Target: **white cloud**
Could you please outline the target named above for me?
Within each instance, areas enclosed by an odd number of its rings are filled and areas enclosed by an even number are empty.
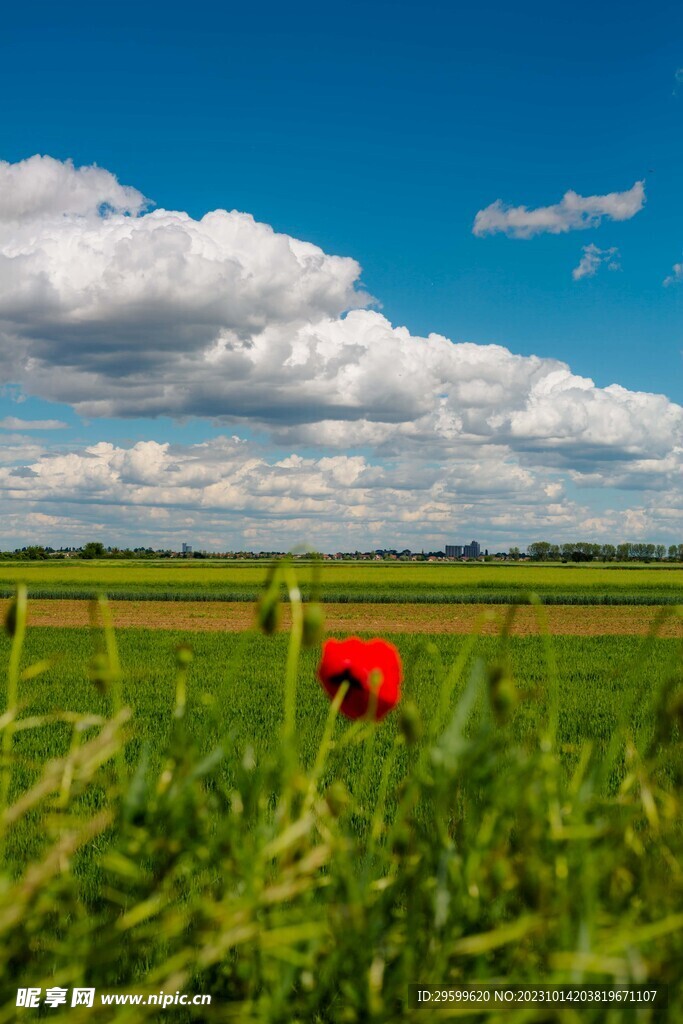
[[[21,471],[26,463],[43,456],[47,448],[29,436],[20,434],[3,434],[1,438],[0,451],[0,465],[14,466],[18,464]]]
[[[296,333],[325,318],[337,319],[344,311],[366,304],[369,298],[355,288],[360,268],[354,259],[326,255],[319,247],[278,233],[247,214],[217,210],[196,221],[184,213],[160,210],[141,216],[96,212],[102,203],[114,204],[119,187],[111,175],[93,168],[82,197],[81,170],[63,164],[58,188],[34,198],[34,162],[29,160],[5,170],[21,203],[22,218],[0,223],[0,372],[4,380],[20,383],[32,394],[53,395],[90,415],[180,413],[232,414],[232,393],[249,409],[257,397],[243,390],[266,345],[270,379],[276,385],[280,369],[271,359],[289,360],[284,374],[296,378]],[[255,355],[250,351],[261,337],[261,351]],[[64,195],[65,210],[57,212],[55,207]]]
[[[555,234],[598,226],[604,217],[617,221],[628,220],[641,210],[645,202],[644,181],[638,181],[627,191],[584,197],[571,190],[566,192],[559,203],[550,206],[531,209],[524,206],[509,206],[499,199],[476,214],[473,231],[477,237],[500,232],[514,238],[528,238],[546,232]]]
[[[117,183],[108,172],[87,168],[89,213],[46,215],[40,203],[23,222],[0,225],[0,364],[6,380],[21,384],[27,392],[72,405],[82,416],[198,416],[265,427],[284,445],[304,442],[339,447],[366,445],[383,450],[427,443],[442,451],[454,446],[496,443],[527,454],[552,451],[554,460],[573,467],[590,451],[609,450],[610,459],[665,453],[681,430],[681,408],[658,396],[633,394],[617,387],[600,389],[556,360],[517,356],[501,346],[453,343],[443,336],[416,337],[372,310],[356,308],[368,300],[356,288],[361,268],[353,259],[330,256],[315,246],[278,233],[243,213],[216,211],[196,221],[184,213],[160,210],[141,216],[96,213],[100,200],[116,198]],[[78,193],[82,170],[59,164],[60,195]],[[33,182],[34,162],[13,165],[14,186],[23,194]],[[601,207],[615,215],[624,205],[613,198]]]
[[[506,523],[571,523],[588,514],[562,495],[566,480],[585,487],[649,488],[674,486],[681,468],[683,409],[663,396],[629,391],[615,384],[602,389],[558,360],[516,355],[501,346],[454,342],[440,335],[416,336],[371,309],[359,286],[360,266],[351,258],[330,256],[314,245],[278,233],[244,213],[215,211],[196,221],[184,212],[160,210],[144,214],[141,194],[119,185],[109,172],[36,159],[1,167],[17,196],[17,215],[0,223],[0,384],[18,384],[26,393],[70,404],[84,417],[197,417],[264,430],[279,449],[277,456],[234,439],[181,448],[146,441],[128,448],[104,442],[81,451],[49,452],[20,438],[6,450],[1,485],[8,510],[23,502],[29,510],[61,517],[64,503],[122,510],[168,507],[177,527],[181,507],[218,530],[223,517],[242,517],[244,529],[262,531],[265,523],[305,523],[312,532],[338,522],[340,535],[355,522],[373,529],[439,530],[458,511],[469,524],[484,516],[503,531]],[[624,218],[639,201],[636,186],[629,193],[575,200],[579,216]],[[8,416],[0,427],[21,430],[57,428],[59,421],[24,421]],[[583,256],[609,262],[617,253],[587,246]],[[312,460],[302,453],[310,446],[327,454]]]
[[[518,520],[558,516],[558,494],[547,471],[522,467],[508,453],[494,447],[477,449],[472,458],[465,453],[442,466],[416,468],[409,456],[374,464],[362,455],[303,456],[295,452],[284,458],[268,457],[256,444],[233,437],[219,437],[201,444],[179,445],[139,442],[127,448],[104,441],[72,452],[30,453],[31,460],[22,465],[0,467],[0,512],[8,522],[17,506],[56,517],[60,530],[66,508],[78,523],[87,517],[87,508],[95,508],[98,521],[114,520],[124,510],[126,532],[136,529],[154,530],[159,538],[188,524],[208,523],[232,537],[237,533],[264,539],[264,547],[273,548],[276,537],[285,545],[319,536],[323,547],[350,534],[366,538],[374,533],[414,538],[431,530],[435,536],[451,529],[455,515],[469,525],[485,510],[495,518],[502,508],[514,509]],[[149,523],[149,508],[155,509],[154,524]],[[159,522],[159,511],[166,512],[166,520]],[[571,520],[569,504],[562,511]]]
[[[0,420],[0,430],[52,430],[66,428],[67,424],[62,421],[54,419],[42,420],[27,420],[11,416],[7,416]]]
[[[0,221],[11,222],[32,221],[41,217],[83,216],[96,214],[101,209],[137,215],[149,202],[134,188],[121,186],[111,173],[95,166],[75,168],[71,161],[61,162],[48,156],[35,156],[13,164],[0,160]]]
[[[568,540],[596,517],[594,511],[565,493],[561,471],[533,460],[528,461],[503,446],[487,445],[465,448],[440,461],[417,461],[410,451],[375,461],[364,455],[307,456],[294,451],[285,457],[269,454],[255,442],[223,435],[201,444],[183,445],[145,441],[124,447],[105,441],[72,451],[27,451],[24,463],[0,466],[0,507],[5,533],[13,528],[21,538],[22,521],[16,509],[55,518],[53,531],[47,521],[40,537],[64,542],[64,537],[87,538],[96,524],[113,544],[131,537],[178,547],[178,535],[188,528],[209,539],[217,550],[246,545],[272,549],[313,542],[322,548],[409,544],[416,546],[430,536],[441,547],[445,536],[488,532],[489,544],[536,539],[540,530]],[[620,529],[640,513],[653,534],[681,521],[681,498],[677,489],[683,462],[683,448],[658,467],[634,460],[631,480],[625,463],[613,470],[625,477],[613,485],[645,488],[640,508],[632,508],[629,521],[617,510],[604,515],[605,533],[624,537]],[[608,485],[607,479],[595,479],[591,462],[584,473],[573,471],[567,477],[585,488]],[[73,529],[64,532],[64,520],[73,522]],[[663,504],[657,495],[671,495]]]
[[[606,265],[609,270],[620,270],[618,247],[601,249],[592,243],[582,248],[582,256],[580,262],[572,272],[573,280],[579,280],[585,277],[594,277],[601,265]]]
[[[675,263],[673,266],[671,275],[667,276],[662,283],[666,288],[674,284],[679,284],[683,279],[683,263]]]

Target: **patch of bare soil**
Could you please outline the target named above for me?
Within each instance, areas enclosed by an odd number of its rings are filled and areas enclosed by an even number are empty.
[[[506,606],[475,605],[381,604],[329,604],[325,606],[326,629],[331,632],[466,634],[478,627],[486,634],[498,634],[507,612]],[[139,628],[199,631],[242,631],[255,627],[254,606],[247,602],[207,602],[115,601],[110,606],[115,626],[119,628]],[[549,630],[554,635],[647,635],[658,613],[657,608],[626,606],[580,606],[558,605],[545,607]],[[75,627],[89,625],[89,602],[82,600],[31,600],[29,604],[29,626]],[[510,633],[517,636],[538,634],[541,630],[535,608],[524,606],[517,608]],[[657,628],[658,636],[683,638],[683,620],[672,612]],[[283,629],[289,624],[288,611],[285,607]],[[9,601],[0,602],[3,618]]]

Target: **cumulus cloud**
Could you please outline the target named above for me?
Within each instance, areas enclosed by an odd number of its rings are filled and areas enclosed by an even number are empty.
[[[29,384],[45,397],[70,402],[85,416],[197,415],[264,426],[279,444],[310,443],[345,449],[363,445],[390,452],[397,448],[432,444],[439,449],[483,443],[505,444],[519,451],[554,452],[554,459],[570,465],[588,449],[609,451],[609,458],[666,452],[683,427],[683,409],[661,396],[631,392],[616,385],[598,389],[591,379],[574,376],[568,366],[556,360],[515,355],[502,346],[452,342],[436,334],[420,339],[371,311],[354,311],[344,318],[326,318],[287,330],[276,324],[254,334],[248,346],[190,358],[182,351],[147,351],[144,367],[128,365],[121,354],[114,364],[85,368],[73,363],[63,375],[58,365],[34,362]]]
[[[70,451],[26,450],[24,460],[0,467],[0,509],[6,529],[27,530],[30,519],[22,521],[18,507],[28,516],[46,515],[39,534],[44,538],[84,540],[98,530],[120,540],[122,510],[127,536],[152,537],[154,544],[178,546],[179,530],[197,531],[218,549],[243,546],[274,548],[315,541],[323,548],[352,545],[351,538],[364,548],[375,542],[385,547],[390,537],[401,545],[432,537],[437,547],[453,532],[470,533],[484,523],[492,544],[499,538],[533,539],[543,530],[561,539],[595,518],[588,507],[567,495],[555,469],[521,459],[504,446],[484,445],[458,452],[439,464],[424,459],[418,466],[408,452],[377,461],[360,454],[310,456],[295,452],[279,457],[234,434],[187,446],[145,441],[126,446],[103,442]],[[681,450],[657,468],[636,460],[630,485],[640,488],[639,476],[653,472],[646,483],[674,494],[681,471]],[[644,510],[645,522],[654,527],[677,512]],[[604,516],[605,534],[617,535],[622,518],[617,512]],[[598,483],[589,473],[572,472],[572,481],[591,489]],[[614,472],[627,473],[622,464]]]
[[[502,527],[507,516],[539,515],[537,491],[550,522],[578,515],[561,495],[564,475],[626,488],[645,474],[665,487],[679,469],[683,437],[683,409],[660,395],[633,392],[615,385],[600,388],[559,360],[517,355],[502,346],[454,342],[440,335],[416,336],[373,310],[359,283],[360,267],[352,258],[329,255],[316,246],[279,233],[245,213],[216,210],[196,221],[184,212],[147,209],[141,193],[120,185],[110,172],[37,158],[1,167],[16,196],[0,220],[0,384],[20,386],[28,394],[69,404],[85,417],[201,417],[219,424],[248,425],[265,431],[282,453],[277,460],[238,447],[179,449],[150,442],[127,449],[106,445],[73,452],[17,454],[1,480],[7,502],[57,504],[69,495],[82,504],[125,507],[185,508],[211,516],[246,514],[263,520],[366,522],[445,522],[456,506],[478,508]],[[555,209],[565,221],[608,216],[621,220],[643,206],[642,182],[628,192],[586,199],[569,193]],[[587,246],[584,258],[610,262],[617,252]],[[311,462],[300,450],[326,449],[327,457]],[[29,424],[8,416],[6,429],[31,430]],[[510,229],[534,233],[543,218],[537,219]],[[374,462],[352,452],[371,452]],[[505,495],[507,510],[496,507]]]
[[[259,446],[233,435],[186,446],[144,440],[126,448],[105,441],[70,452],[45,452],[26,464],[7,467],[0,475],[0,490],[41,500],[59,494],[72,503],[103,502],[139,506],[200,508],[238,513],[281,515],[319,513],[333,519],[357,513],[400,517],[402,509],[414,515],[425,514],[421,496],[427,495],[434,509],[441,499],[440,513],[446,515],[449,507],[444,500],[452,490],[470,496],[492,494],[503,495],[536,490],[534,473],[507,461],[504,451],[481,453],[477,459],[455,460],[445,473],[434,465],[414,474],[400,459],[381,464],[370,462],[365,455],[329,455],[314,457],[292,453],[283,458],[265,454]]]
[[[62,162],[48,156],[35,156],[13,164],[0,160],[0,221],[15,223],[43,217],[84,216],[111,211],[121,214],[139,214],[149,203],[137,189],[120,185],[113,174],[96,166],[75,168],[71,161]]]
[[[182,523],[196,525],[197,515],[222,526],[223,534],[238,531],[254,537],[277,537],[293,542],[313,537],[324,528],[328,540],[356,530],[366,538],[375,531],[406,537],[432,531],[436,536],[451,527],[454,515],[469,521],[486,510],[496,517],[504,506],[533,517],[558,515],[558,492],[549,481],[552,474],[520,466],[503,450],[492,448],[455,458],[444,467],[424,466],[418,472],[406,457],[375,463],[363,455],[338,454],[313,457],[292,453],[283,458],[265,454],[256,444],[236,437],[222,436],[201,444],[175,445],[148,441],[125,447],[103,442],[69,452],[28,453],[30,461],[0,468],[0,507],[4,518],[11,517],[15,506],[45,510],[53,516],[68,505],[82,521],[84,508],[96,507],[98,516],[107,518],[110,509],[126,509],[126,521],[142,523],[149,508],[155,508],[155,529],[163,534],[165,527],[177,530]],[[158,511],[167,513],[168,523],[159,522]],[[570,518],[568,506],[562,510]]]
[[[641,210],[645,202],[644,181],[637,181],[630,190],[602,195],[582,196],[571,190],[566,192],[559,203],[549,206],[530,209],[524,206],[509,206],[499,199],[477,213],[472,231],[478,237],[501,232],[512,238],[529,238],[542,233],[564,233],[573,230],[599,226],[603,217],[617,221],[629,220]]]
[[[205,411],[209,416],[232,413],[230,392],[241,393],[255,361],[250,352],[258,338],[273,350],[266,354],[271,363],[301,330],[322,319],[336,320],[346,311],[366,304],[369,298],[356,288],[360,268],[354,259],[326,255],[319,247],[278,233],[247,214],[217,210],[196,221],[184,213],[160,210],[141,216],[129,216],[136,204],[120,209],[128,191],[97,167],[81,181],[82,169],[60,164],[62,174],[50,177],[50,187],[36,188],[34,159],[5,168],[17,202],[15,219],[0,221],[0,371],[4,380],[22,383],[30,393],[49,394],[89,414],[146,415]],[[276,381],[279,367],[271,365],[271,376]]]
[[[601,265],[606,265],[608,270],[620,270],[619,249],[615,247],[601,249],[592,243],[582,248],[582,256],[578,265],[572,272],[572,276],[575,281],[587,277],[594,277]]]

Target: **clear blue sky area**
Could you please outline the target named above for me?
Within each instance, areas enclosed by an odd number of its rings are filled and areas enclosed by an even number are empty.
[[[196,216],[217,207],[246,210],[280,230],[360,260],[365,286],[380,299],[385,316],[415,333],[440,332],[456,340],[502,343],[518,353],[556,356],[603,386],[615,381],[633,390],[660,391],[681,402],[682,288],[662,284],[683,254],[680,172],[683,137],[683,83],[677,88],[676,72],[683,63],[682,4],[576,3],[567,8],[545,3],[275,4],[48,3],[26,3],[4,8],[0,41],[2,158],[14,162],[37,152],[107,168],[164,207],[183,209]],[[604,220],[599,228],[524,239],[473,236],[474,214],[496,200],[533,207],[556,203],[569,188],[585,196],[625,190],[645,179],[646,205],[634,218],[620,223]],[[619,248],[621,269],[574,281],[571,273],[587,244]]]

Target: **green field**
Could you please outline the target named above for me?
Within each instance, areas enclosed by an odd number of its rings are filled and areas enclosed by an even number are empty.
[[[329,701],[315,678],[320,647],[306,648],[287,671],[292,636],[124,629],[116,639],[122,669],[118,689],[114,655],[99,630],[43,627],[28,631],[20,666],[42,665],[19,682],[16,722],[2,716],[8,691],[0,681],[1,799],[0,817],[0,1024],[16,1020],[16,985],[94,984],[109,991],[211,992],[217,1004],[209,1010],[87,1010],[74,1021],[237,1021],[249,1024],[386,1024],[457,1019],[505,1024],[577,1021],[576,1013],[506,1010],[502,1015],[408,1009],[408,982],[461,984],[473,981],[669,984],[669,1011],[640,1010],[639,1020],[674,1024],[683,1010],[680,965],[683,947],[683,835],[681,824],[683,681],[681,641],[649,637],[491,637],[387,635],[401,653],[405,674],[402,704],[377,726],[329,719]],[[574,583],[573,594],[677,594],[681,570],[540,566],[388,566],[324,565],[323,586],[394,602],[401,587],[427,601],[448,585],[485,595],[487,584],[558,594]],[[33,586],[134,587],[133,596],[167,587],[177,597],[206,586],[258,588],[266,573],[264,565],[88,565],[21,566]],[[580,1009],[583,1024],[625,1024],[635,1019],[631,1009],[588,1007]],[[133,714],[121,728],[108,724],[123,706]],[[11,641],[1,636],[0,657],[11,663]],[[289,693],[294,717],[284,732]]]
[[[673,565],[629,567],[599,564],[584,565],[502,564],[337,563],[323,562],[319,568],[319,596],[326,602],[449,603],[467,602],[508,603],[523,600],[532,591],[549,604],[639,604],[650,605],[683,603],[683,567]],[[47,563],[0,563],[0,596],[10,596],[17,581],[27,582],[30,598],[86,598],[102,590],[112,599],[217,600],[255,601],[269,568],[266,563],[214,561],[158,562],[62,561]],[[297,574],[305,597],[311,592],[315,570],[311,565],[297,565]]]
[[[118,638],[123,674],[123,700],[132,710],[136,724],[135,735],[126,752],[129,763],[134,764],[145,746],[151,774],[159,770],[173,727],[175,653],[179,644],[190,643],[194,656],[188,679],[188,730],[206,753],[226,735],[237,753],[252,748],[259,760],[267,755],[282,723],[287,636],[265,637],[258,633],[214,634],[127,629]],[[618,723],[620,708],[629,710],[629,721],[635,729],[650,731],[655,723],[649,702],[679,670],[681,650],[679,641],[623,637],[555,637],[552,644],[561,696],[558,740],[567,772],[576,764],[575,751],[588,741],[604,752]],[[48,715],[56,708],[82,714],[108,715],[109,702],[90,681],[88,667],[96,648],[96,635],[89,629],[42,628],[29,634],[25,655],[30,663],[48,659],[55,664],[38,679],[24,685],[20,694],[24,716]],[[427,727],[435,714],[445,666],[453,664],[468,641],[463,637],[433,637],[428,649],[419,635],[388,635],[398,648],[407,670],[404,700],[414,700]],[[511,725],[519,741],[537,736],[548,713],[548,653],[542,637],[510,638],[505,651],[521,698]],[[303,652],[299,672],[296,731],[303,767],[310,768],[319,744],[329,705],[314,676],[319,650]],[[16,749],[34,769],[25,768],[14,776],[15,796],[37,781],[46,759],[68,754],[73,729],[63,722],[18,734]],[[469,655],[461,677],[465,681],[477,661],[484,665],[495,663],[501,647],[498,637],[479,637]],[[12,846],[19,866],[29,850],[34,852],[43,833],[38,820],[36,829],[16,833]],[[380,766],[397,735],[397,717],[391,715],[384,725],[373,755]],[[360,769],[358,750],[350,749],[334,771],[345,779]],[[395,761],[388,792],[394,792],[407,768],[405,757]],[[233,784],[234,761],[225,761],[225,785]],[[9,640],[0,639],[0,658],[8,658]],[[343,720],[337,722],[338,735],[345,729]],[[461,686],[452,695],[455,702],[460,695]],[[0,707],[6,698],[0,688]]]
[[[187,686],[197,734],[204,732],[202,723],[215,713],[218,728],[230,732],[239,748],[249,743],[261,752],[266,750],[283,716],[283,688],[287,635],[267,638],[256,632],[215,634],[126,629],[119,634],[118,642],[124,674],[124,701],[132,707],[138,726],[138,739],[150,741],[153,751],[164,748],[171,723],[174,694],[175,649],[181,642],[189,642],[195,652]],[[561,694],[560,732],[562,743],[578,743],[590,739],[603,745],[613,733],[620,704],[634,702],[634,722],[640,722],[644,704],[635,695],[658,691],[679,665],[681,644],[676,640],[623,637],[554,637],[553,646],[558,665]],[[25,651],[29,662],[51,657],[57,661],[39,680],[25,684],[21,696],[27,714],[44,714],[58,707],[80,712],[106,713],[107,701],[98,694],[88,677],[88,664],[95,650],[94,636],[89,629],[41,628],[30,633]],[[387,635],[396,644],[409,671],[404,693],[407,699],[414,699],[427,723],[438,701],[438,660],[445,666],[454,662],[467,640],[460,636],[431,637],[432,655],[427,655],[420,635]],[[542,636],[508,640],[513,674],[524,698],[517,712],[516,729],[534,734],[547,711],[547,656]],[[297,730],[302,755],[308,764],[317,746],[327,710],[327,701],[315,679],[317,649],[302,654],[297,711]],[[41,733],[42,756],[65,754],[67,726]],[[496,637],[479,637],[467,665],[477,658],[492,662],[501,644]],[[396,731],[395,717],[388,718],[384,732],[388,742]],[[10,641],[4,636],[0,641],[0,657],[6,660]],[[5,698],[0,688],[0,706]]]
[[[132,763],[138,758],[142,744],[148,747],[151,772],[158,768],[173,726],[175,656],[178,644],[190,643],[194,655],[188,678],[188,729],[207,750],[225,735],[239,752],[251,746],[260,758],[267,754],[283,718],[283,685],[288,637],[284,635],[268,638],[259,633],[213,634],[126,629],[117,637],[123,673],[123,700],[132,710],[136,724],[135,737],[126,754]],[[554,637],[552,644],[560,689],[559,739],[568,768],[575,762],[571,750],[588,741],[604,751],[617,724],[619,708],[630,708],[631,725],[648,730],[654,725],[648,702],[680,669],[681,644],[676,640],[619,637]],[[37,679],[24,684],[19,695],[24,715],[48,715],[55,709],[107,716],[110,701],[98,693],[89,677],[89,664],[96,649],[96,635],[89,629],[42,628],[29,633],[25,651],[28,663],[49,659],[55,663]],[[405,700],[414,699],[427,726],[438,705],[444,667],[454,663],[467,641],[463,636],[431,637],[428,651],[420,635],[390,635],[406,666]],[[536,736],[548,712],[548,653],[542,637],[508,639],[506,651],[521,699],[512,724],[517,739]],[[319,650],[302,653],[299,675],[296,729],[303,765],[311,767],[329,706],[314,676]],[[35,771],[14,776],[16,793],[35,781],[46,758],[64,756],[69,750],[71,726],[62,722],[20,734],[16,748],[35,766]],[[476,661],[495,663],[501,644],[495,637],[479,637],[464,667],[462,679],[466,679]],[[397,717],[387,718],[375,754],[380,762],[397,734]],[[357,769],[354,750],[338,768],[343,778]],[[397,764],[389,788],[393,791],[406,764]],[[9,638],[0,638],[0,658],[8,659]],[[26,848],[26,835],[16,839],[23,858]],[[6,700],[0,686],[0,707]]]

